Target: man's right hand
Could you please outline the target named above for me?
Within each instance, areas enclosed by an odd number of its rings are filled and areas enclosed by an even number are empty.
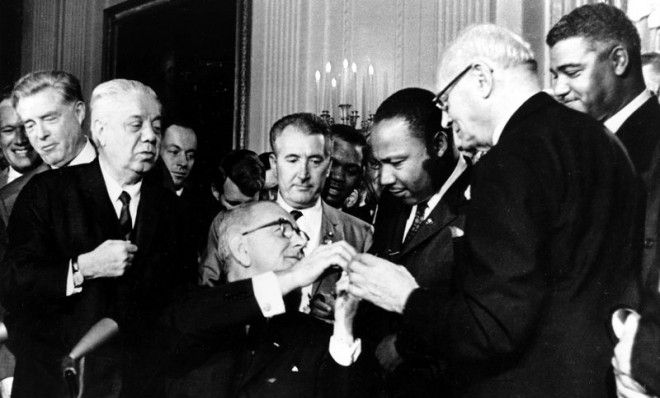
[[[90,252],[79,255],[78,260],[78,264],[80,271],[85,279],[91,279],[107,277],[118,277],[124,274],[126,268],[132,264],[133,258],[138,249],[137,246],[128,241],[120,240],[107,240]]]
[[[311,253],[287,270],[283,271],[277,273],[283,296],[297,288],[309,285],[319,278],[326,269],[332,266],[338,266],[345,270],[352,257],[358,253],[351,245],[344,241],[340,241],[325,245],[320,245]]]

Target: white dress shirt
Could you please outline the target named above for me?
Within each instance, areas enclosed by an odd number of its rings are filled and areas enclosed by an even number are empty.
[[[17,171],[13,168],[10,166],[9,166],[7,178],[7,184],[11,183],[13,181],[18,178],[22,176],[23,174]]]
[[[648,90],[644,89],[640,94],[627,104],[615,114],[604,122],[605,127],[609,129],[612,133],[616,134],[621,127],[630,116],[638,109],[649,99],[652,97],[652,93]]]
[[[96,150],[94,148],[89,139],[86,139],[86,142],[83,148],[73,160],[64,166],[65,167],[73,166],[83,164],[91,163],[97,156]],[[60,167],[51,166],[51,168],[56,169]]]

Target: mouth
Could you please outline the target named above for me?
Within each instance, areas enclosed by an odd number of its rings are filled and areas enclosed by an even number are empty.
[[[141,159],[142,160],[151,160],[155,158],[155,152],[146,151],[142,151],[138,153],[137,152],[137,157]]]
[[[395,188],[389,188],[389,192],[394,196],[396,197],[400,197],[405,196],[406,192],[406,190],[405,189]]]
[[[56,143],[51,143],[53,144],[50,144],[43,146],[40,147],[41,151],[45,152],[46,153],[53,151],[57,145]]]
[[[313,189],[313,186],[311,185],[294,185],[294,188],[300,191],[308,191]]]
[[[187,173],[183,172],[177,172],[176,171],[172,172],[172,174],[173,176],[178,178],[183,179],[187,177]]]
[[[12,151],[16,156],[21,157],[27,157],[30,151],[26,148],[14,148],[16,149],[12,149]]]

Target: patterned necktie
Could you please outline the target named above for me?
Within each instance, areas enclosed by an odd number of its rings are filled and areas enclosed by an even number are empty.
[[[413,222],[408,232],[404,241],[406,242],[410,241],[417,232],[421,226],[424,220],[424,215],[425,211],[428,206],[428,201],[417,203],[417,207],[413,221]]]
[[[122,191],[118,199],[122,202],[122,206],[119,219],[121,236],[125,240],[130,241],[130,237],[132,229],[132,222],[131,215],[129,209],[129,204],[131,199],[130,195],[126,191]]]

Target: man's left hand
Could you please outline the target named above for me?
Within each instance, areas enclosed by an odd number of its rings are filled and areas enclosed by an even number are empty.
[[[350,262],[348,268],[350,284],[348,290],[351,294],[371,302],[375,305],[392,312],[402,313],[408,298],[412,291],[419,287],[414,278],[405,267],[394,264],[388,261],[369,254],[358,254]]]

